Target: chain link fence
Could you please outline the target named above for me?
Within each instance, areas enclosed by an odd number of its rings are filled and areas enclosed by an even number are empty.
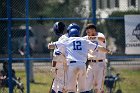
[[[58,21],[64,22],[67,26],[71,23],[77,23],[81,28],[81,36],[85,35],[84,29],[86,24],[89,23],[96,22],[97,27],[97,31],[104,33],[107,39],[107,47],[114,51],[113,56],[108,55],[108,59],[109,57],[112,61],[117,59],[124,60],[131,60],[127,58],[139,58],[139,56],[126,56],[125,51],[125,30],[124,15],[133,14],[140,14],[140,0],[81,0],[29,0],[31,1],[25,0],[1,0],[0,3],[0,57],[1,69],[2,67],[2,63],[6,61],[11,62],[9,61],[11,58],[12,67],[18,71],[22,70],[24,73],[23,77],[27,79],[27,82],[25,82],[27,90],[27,93],[29,93],[29,86],[28,82],[29,77],[23,63],[29,62],[33,62],[33,70],[34,74],[35,82],[40,81],[35,78],[40,74],[38,73],[47,73],[48,69],[47,67],[51,65],[52,52],[47,48],[47,44],[52,41],[56,41],[58,38],[54,33],[52,28],[54,23]],[[48,75],[43,75],[43,78],[48,78]],[[32,91],[35,89],[31,89],[31,93],[36,93]],[[23,48],[25,52],[23,54],[22,52]],[[139,61],[135,63],[140,64]],[[47,82],[46,80],[41,82]],[[48,91],[47,89],[43,91]],[[41,86],[37,88],[41,88]],[[35,92],[38,93],[40,92]]]

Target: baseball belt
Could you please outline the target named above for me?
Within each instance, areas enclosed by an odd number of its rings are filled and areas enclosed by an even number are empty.
[[[70,63],[84,63],[86,62],[82,62],[78,61],[80,62],[76,61],[70,61]]]
[[[93,63],[99,62],[103,62],[103,60],[86,60],[89,62],[95,62]]]

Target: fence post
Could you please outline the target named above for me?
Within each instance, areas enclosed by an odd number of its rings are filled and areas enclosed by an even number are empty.
[[[92,16],[93,14],[92,18],[92,22],[96,25],[96,0],[92,0]]]
[[[8,81],[9,89],[9,93],[13,93],[12,82],[11,83],[12,79],[12,45],[11,38],[12,40],[11,31],[11,21],[12,23],[11,14],[11,0],[7,0],[6,4],[7,2],[7,16],[8,20],[7,18],[8,24],[7,24],[8,38],[8,77],[9,77]]]
[[[30,69],[30,65],[29,61],[30,63],[29,58],[30,57],[29,53],[30,49],[29,51],[29,0],[25,0],[26,5],[25,3],[26,18],[26,59],[25,57],[26,61],[26,64],[25,62],[26,66],[26,79],[27,89],[27,93],[30,93],[30,83],[29,81],[30,75],[29,76],[30,72],[31,67]]]

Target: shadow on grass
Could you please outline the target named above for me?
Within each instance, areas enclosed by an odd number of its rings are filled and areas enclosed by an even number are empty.
[[[47,83],[38,82],[34,82],[31,84],[39,85],[37,84],[42,85],[47,85]]]

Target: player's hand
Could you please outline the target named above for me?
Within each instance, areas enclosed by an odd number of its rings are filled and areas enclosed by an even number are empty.
[[[57,69],[55,67],[51,67],[51,72],[53,77],[57,76],[56,75],[56,73]]]
[[[96,36],[88,36],[89,41],[90,40],[92,40],[96,39]]]
[[[24,52],[19,49],[18,48],[19,53],[23,56],[25,55]]]
[[[48,49],[54,49],[55,47],[55,46],[52,42],[48,44]]]
[[[51,72],[55,72],[56,71],[56,67],[51,67]]]
[[[109,49],[108,54],[112,55],[113,53],[114,52],[110,50]]]

